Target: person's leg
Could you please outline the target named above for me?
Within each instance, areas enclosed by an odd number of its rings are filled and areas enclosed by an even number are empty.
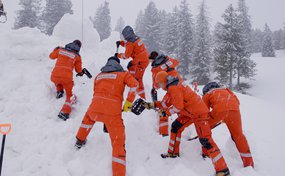
[[[225,121],[226,124],[229,130],[233,140],[235,143],[237,148],[240,153],[241,158],[243,162],[244,167],[250,166],[254,167],[254,163],[247,140],[244,134],[243,134],[241,117],[240,112],[241,111],[230,111],[225,113],[228,113],[223,115],[226,116]]]
[[[72,107],[71,109],[72,105],[71,96],[73,95],[72,91],[73,87],[73,81],[69,81],[71,82],[65,82],[63,85],[64,88],[66,93],[66,99],[64,104],[61,110],[62,113],[69,114],[71,113]]]
[[[146,99],[145,94],[144,86],[143,82],[143,78],[145,70],[145,68],[140,65],[135,65],[135,77],[139,83],[139,87],[137,89],[137,93],[141,98]]]
[[[218,147],[212,138],[211,134],[212,135],[210,126],[208,122],[209,119],[208,114],[202,114],[193,118],[196,130],[199,137],[199,140],[202,146],[206,149],[208,154],[211,159],[213,164],[216,171],[216,173],[228,173],[229,171],[226,163]]]
[[[81,124],[80,128],[79,128],[76,136],[77,140],[84,141],[86,141],[87,137],[89,134],[95,122],[96,121],[91,120],[89,115],[88,112],[86,112]]]
[[[163,136],[167,136],[169,135],[168,130],[168,116],[160,116],[159,119],[159,134]]]
[[[112,162],[113,176],[125,176],[126,174],[126,160],[125,141],[125,128],[123,122],[123,120],[120,115],[115,117],[110,117],[110,118],[114,119],[109,122],[105,122],[105,124],[108,130],[111,139],[112,149],[113,147],[112,158]]]

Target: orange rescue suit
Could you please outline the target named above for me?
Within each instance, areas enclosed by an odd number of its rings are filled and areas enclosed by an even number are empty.
[[[57,91],[61,91],[65,88],[66,96],[66,101],[61,110],[61,112],[68,114],[70,114],[71,110],[71,108],[70,99],[73,94],[72,92],[73,84],[73,70],[75,67],[75,71],[78,73],[82,72],[82,61],[80,55],[74,52],[67,50],[63,48],[57,47],[51,52],[49,57],[53,60],[57,59],[56,63],[51,75],[51,81],[55,83],[57,90]]]
[[[133,102],[135,97],[135,93],[138,83],[133,76],[131,76],[129,72],[122,71],[124,72],[119,72],[101,73],[96,76],[94,83],[94,90],[93,99],[85,115],[77,134],[77,140],[85,141],[95,122],[96,121],[102,122],[105,124],[110,136],[113,150],[112,153],[112,164],[113,176],[126,176],[126,162],[125,139],[125,132],[124,125],[122,117],[122,107],[123,95],[126,84],[130,89],[127,98],[128,102]]]
[[[209,119],[209,123],[211,127],[215,126],[220,121],[224,122],[227,126],[229,130],[233,140],[234,141],[242,159],[244,167],[250,166],[254,167],[253,159],[250,150],[247,140],[243,133],[241,116],[239,106],[240,103],[237,97],[230,89],[226,88],[215,88],[206,93],[203,97],[203,100],[208,107],[212,109],[210,114],[211,118]],[[207,154],[203,148],[203,152],[206,156]]]
[[[123,41],[120,42],[120,45],[126,48],[125,51],[125,53],[120,53],[118,54],[118,58],[123,59],[127,59],[131,57],[133,59],[132,62],[131,70],[134,71],[134,76],[137,80],[139,83],[139,85],[137,89],[137,93],[140,97],[146,99],[145,94],[143,81],[143,77],[145,70],[147,67],[149,63],[148,54],[148,52],[144,44],[141,39],[138,39],[134,42],[126,42],[126,43]]]

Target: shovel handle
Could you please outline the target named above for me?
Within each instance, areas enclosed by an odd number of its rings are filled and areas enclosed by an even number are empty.
[[[4,135],[8,134],[11,130],[11,124],[0,124],[0,134]]]

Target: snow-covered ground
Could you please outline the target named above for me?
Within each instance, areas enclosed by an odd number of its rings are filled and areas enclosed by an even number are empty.
[[[12,131],[7,136],[2,175],[25,176],[92,176],[96,175],[111,176],[111,146],[108,134],[102,133],[102,124],[97,122],[88,138],[88,143],[85,147],[78,151],[74,149],[75,136],[85,112],[92,98],[93,81],[85,77],[74,78],[75,84],[74,91],[78,98],[78,102],[75,106],[70,119],[64,122],[56,117],[65,99],[55,100],[55,89],[50,80],[50,74],[55,62],[48,58],[49,53],[57,46],[81,37],[80,34],[67,30],[68,21],[73,20],[74,27],[74,17],[66,16],[56,28],[55,36],[47,37],[36,30],[26,28],[15,31],[1,25],[0,32],[0,117],[0,123],[12,123]],[[255,162],[255,169],[242,167],[242,162],[226,127],[223,125],[213,130],[213,135],[225,158],[233,176],[265,176],[270,175],[281,176],[285,175],[285,170],[283,162],[285,155],[281,150],[285,143],[284,138],[283,126],[285,122],[285,104],[282,100],[285,83],[284,79],[285,71],[285,51],[280,51],[277,58],[264,58],[254,54],[253,59],[258,63],[256,80],[250,92],[252,96],[237,94],[240,100],[244,131],[250,145]],[[214,170],[210,160],[203,160],[200,155],[200,145],[198,141],[188,142],[185,139],[194,136],[189,129],[185,130],[181,147],[181,157],[176,159],[161,159],[160,154],[167,151],[169,138],[158,136],[158,118],[154,111],[145,111],[140,117],[130,113],[123,113],[126,130],[127,172],[129,176],[206,176],[214,174]],[[105,63],[107,58],[115,53],[115,41],[119,39],[119,34],[115,33],[108,39],[99,44],[98,34],[91,28],[86,28],[86,35],[81,53],[83,58],[83,66],[89,69],[93,75],[98,74],[100,69]],[[144,81],[146,85],[146,92],[150,91],[151,81],[150,67],[148,68]],[[127,61],[122,63],[126,67]]]

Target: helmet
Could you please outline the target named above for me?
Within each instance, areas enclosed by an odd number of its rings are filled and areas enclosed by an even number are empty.
[[[206,84],[203,89],[203,95],[204,95],[211,90],[215,88],[220,88],[220,85],[216,82],[211,82],[207,84]]]
[[[155,78],[155,82],[159,87],[164,89],[165,91],[166,87],[167,81],[167,76],[168,76],[167,72],[163,71],[159,71],[161,72],[158,72]]]
[[[125,40],[129,41],[134,38],[136,37],[136,36],[132,27],[131,26],[127,26],[123,29],[122,34]]]
[[[152,51],[149,57],[150,60],[155,60],[157,58],[158,54],[158,52],[156,51]]]
[[[80,49],[82,45],[82,44],[80,40],[74,40],[73,43],[79,47]]]
[[[113,60],[120,64],[120,61],[117,57],[113,56],[109,58],[108,61]]]

